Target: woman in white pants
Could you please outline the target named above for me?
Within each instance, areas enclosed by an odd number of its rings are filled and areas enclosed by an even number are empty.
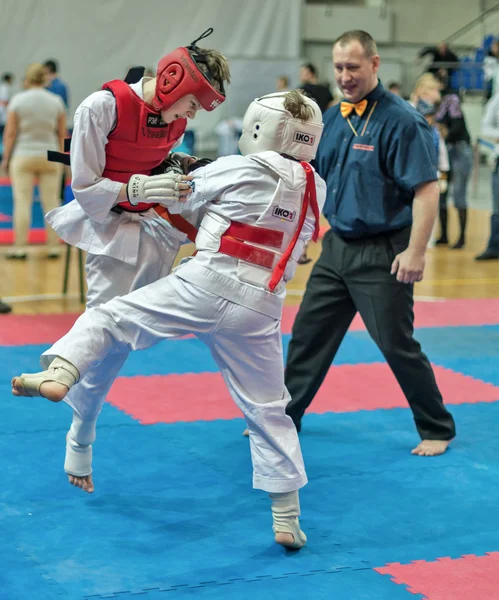
[[[24,81],[25,89],[12,97],[7,108],[7,119],[4,135],[4,150],[2,166],[9,171],[12,184],[13,200],[13,222],[15,238],[14,246],[7,252],[7,258],[25,259],[27,255],[28,233],[31,225],[34,185],[38,182],[40,199],[45,214],[60,205],[59,193],[62,170],[62,165],[47,161],[47,150],[56,151],[62,150],[66,131],[65,107],[60,97],[45,89],[46,75],[43,65],[34,63],[27,68]],[[55,258],[60,255],[59,235],[47,224],[46,229],[47,237],[48,257]]]
[[[192,333],[206,343],[219,367],[233,399],[244,414],[250,434],[254,487],[270,493],[276,542],[297,549],[307,540],[298,523],[299,510],[298,491],[307,481],[296,429],[284,410],[290,398],[285,386],[280,324],[286,284],[292,277],[306,241],[317,236],[319,215],[325,200],[325,182],[310,168],[322,131],[322,115],[315,102],[296,91],[283,94],[274,94],[255,100],[246,111],[240,145],[242,156],[225,157],[194,172],[194,191],[185,205],[194,210],[202,206],[206,209],[196,240],[197,254],[183,263],[168,277],[88,311],[77,322],[71,331],[44,354],[42,360],[49,370],[41,374],[21,376],[13,379],[13,394],[18,395],[41,395],[58,402],[78,380],[102,361],[115,354],[149,347],[159,341]],[[145,201],[162,187],[161,178],[134,176],[138,199]],[[166,202],[172,211],[183,210],[182,202]]]

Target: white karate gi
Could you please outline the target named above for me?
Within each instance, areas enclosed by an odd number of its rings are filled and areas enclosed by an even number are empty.
[[[301,234],[283,278],[274,291],[238,279],[238,259],[217,252],[201,250],[174,270],[171,275],[125,296],[88,311],[79,318],[73,329],[42,356],[42,364],[47,368],[54,356],[60,356],[75,365],[83,376],[103,362],[132,350],[147,348],[163,340],[191,333],[207,344],[219,367],[233,399],[244,414],[250,433],[250,445],[254,470],[253,487],[270,492],[289,492],[301,488],[307,481],[297,433],[292,421],[284,412],[290,398],[285,386],[280,322],[285,294],[285,281],[292,277],[304,243],[311,238],[316,222],[310,207]],[[276,172],[249,157],[232,156],[223,158],[194,172],[195,190],[186,204],[194,209],[206,204],[206,213],[248,224],[254,224],[272,202],[279,182]],[[305,175],[300,164],[273,153],[264,153],[271,156],[291,189],[305,191],[295,183]],[[325,182],[315,174],[319,211],[325,202]],[[172,211],[183,208],[180,203]]]
[[[114,213],[109,210],[118,203],[118,196],[123,184],[101,176],[106,164],[105,147],[109,135],[116,123],[116,100],[110,92],[102,90],[94,93],[84,100],[75,113],[71,149],[72,184],[75,200],[48,213],[46,219],[64,241],[88,252],[86,267],[88,289],[86,307],[89,309],[155,281],[169,273],[179,249],[186,236],[157,215],[153,209],[140,213]],[[107,358],[73,388],[65,399],[84,423],[95,421],[102,408],[107,393],[127,357],[128,351]],[[139,97],[143,99],[142,80],[130,86]],[[79,475],[90,474],[88,469],[86,473],[76,472],[71,474]]]

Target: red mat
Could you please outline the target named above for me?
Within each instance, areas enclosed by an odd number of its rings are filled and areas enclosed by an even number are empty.
[[[117,379],[108,396],[109,402],[143,424],[183,422],[241,418],[241,413],[232,400],[219,373],[190,374],[180,375],[156,376],[141,376]],[[314,413],[337,412],[353,412],[364,410],[386,409],[400,407],[407,408],[407,403],[388,365],[381,363],[332,366],[310,409]],[[445,401],[448,405],[499,401],[499,387],[438,366],[434,366],[435,375]]]
[[[46,242],[46,233],[45,229],[41,228],[35,229],[30,229],[28,236],[28,244],[42,244]],[[14,233],[12,229],[0,229],[0,244],[12,245],[14,242]]]
[[[455,299],[431,302],[415,302],[415,327],[475,326],[499,324],[499,298],[487,298],[485,299]],[[282,333],[290,333],[299,306],[287,306],[284,311],[282,325]],[[358,314],[350,327],[350,331],[365,330],[365,325]]]
[[[45,344],[51,344],[67,333],[80,314],[66,313],[62,314],[20,315],[10,315],[2,316],[0,320],[0,345],[9,346]]]
[[[416,327],[470,326],[491,325],[499,324],[499,299],[486,299],[450,300],[443,302],[415,302]],[[0,345],[16,345],[53,343],[71,327],[78,315],[70,314],[55,315],[50,313],[42,315],[13,315],[1,316]],[[282,330],[285,334],[291,333],[291,329],[299,306],[286,306],[283,311]],[[352,323],[351,332],[366,329],[362,321],[358,315]]]
[[[380,574],[393,576],[391,580],[398,584],[407,586],[408,591],[414,594],[421,594],[429,600],[494,600],[499,598],[498,582],[499,560],[499,552],[489,552],[484,556],[466,555],[459,559],[441,558],[435,562],[415,561],[407,566],[396,563],[390,564],[385,567],[374,569]]]

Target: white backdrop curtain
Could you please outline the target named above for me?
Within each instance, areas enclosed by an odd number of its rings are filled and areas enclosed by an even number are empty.
[[[136,0],[1,0],[0,5],[0,72],[14,72],[19,87],[27,64],[54,58],[59,62],[61,78],[68,84],[70,95],[70,117],[82,99],[109,80],[124,77],[129,65],[141,65],[154,68],[158,59],[163,53],[182,45],[187,45],[209,27],[214,27],[214,33],[201,43],[219,49],[231,60],[233,79],[226,104],[211,115],[200,115],[191,126],[202,135],[213,129],[213,124],[228,116],[241,116],[249,102],[257,95],[274,91],[276,75],[288,74],[296,85],[301,45],[301,20],[302,0],[148,0],[144,2]]]

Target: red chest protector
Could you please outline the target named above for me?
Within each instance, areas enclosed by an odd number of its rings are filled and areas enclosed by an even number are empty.
[[[185,132],[187,121],[183,119],[178,119],[167,125],[159,114],[150,109],[145,103],[131,88],[126,82],[119,80],[114,80],[103,85],[103,89],[111,91],[116,100],[117,122],[115,127],[108,137],[108,142],[106,146],[106,162],[103,176],[122,183],[128,183],[132,174],[142,174],[147,175],[165,159],[175,142],[177,142]],[[123,202],[118,205],[131,212],[142,212],[148,209],[153,205],[141,203],[134,207],[128,202]]]

